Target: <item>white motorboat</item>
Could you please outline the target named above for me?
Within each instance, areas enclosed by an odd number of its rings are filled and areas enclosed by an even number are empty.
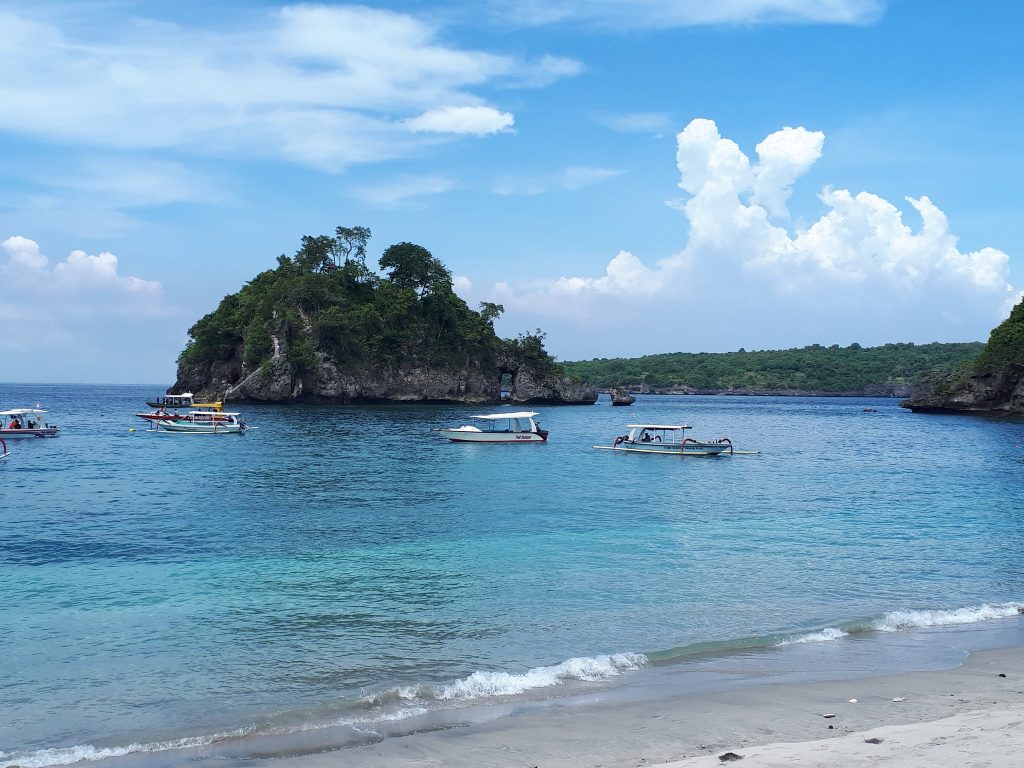
[[[481,426],[471,425],[435,430],[443,437],[453,442],[498,443],[545,443],[549,432],[540,428],[534,417],[538,416],[539,412],[511,412],[470,416],[470,418],[480,422]]]
[[[684,433],[692,427],[685,425],[628,424],[630,433],[616,437],[611,445],[594,445],[595,449],[654,454],[685,456],[715,456],[728,452],[731,456],[734,452],[730,438],[722,438],[712,441],[701,441],[686,437]]]
[[[46,423],[42,417],[47,411],[37,408],[16,408],[0,411],[0,438],[44,437],[57,437],[60,431],[58,425]]]
[[[243,434],[248,427],[237,412],[202,411],[192,411],[177,420],[165,420],[155,421],[155,431],[185,434]]]

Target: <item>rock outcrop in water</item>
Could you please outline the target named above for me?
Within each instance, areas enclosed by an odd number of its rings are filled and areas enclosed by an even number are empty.
[[[293,258],[280,256],[277,268],[260,274],[189,329],[190,342],[180,357],[174,391],[191,391],[202,397],[236,401],[280,401],[332,403],[413,402],[487,403],[500,401],[502,378],[511,377],[511,401],[518,403],[593,404],[597,398],[596,389],[570,378],[543,348],[543,332],[498,339],[491,324],[504,308],[484,301],[479,312],[472,310],[453,292],[451,276],[443,264],[422,247],[405,242],[387,249],[380,260],[381,268],[390,272],[385,278],[370,272],[361,259],[370,230],[338,228],[336,237],[303,238],[303,245]]]
[[[972,363],[956,371],[932,374],[924,382],[909,398],[901,402],[901,406],[916,412],[951,412],[1019,415],[1024,414],[1024,300],[1012,310],[1009,317],[993,331],[981,355]]]

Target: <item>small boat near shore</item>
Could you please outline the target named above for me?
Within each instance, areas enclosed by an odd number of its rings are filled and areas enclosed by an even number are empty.
[[[9,439],[14,438],[37,437],[43,438],[58,437],[60,430],[57,425],[46,423],[42,417],[48,411],[37,408],[14,408],[0,411],[0,437]]]
[[[469,416],[470,418],[482,422],[483,428],[473,425],[466,425],[455,428],[440,429],[434,430],[448,440],[454,442],[494,443],[543,443],[547,441],[548,431],[541,429],[534,417],[538,416],[539,412],[511,412]]]
[[[154,421],[155,431],[183,434],[243,434],[248,428],[238,412],[230,412],[201,410],[192,411],[176,419]]]
[[[594,449],[640,453],[685,456],[717,456],[727,452],[730,456],[736,453],[729,438],[722,438],[711,441],[703,441],[686,437],[684,433],[692,427],[685,425],[628,424],[629,433],[615,438],[611,445],[594,445]]]

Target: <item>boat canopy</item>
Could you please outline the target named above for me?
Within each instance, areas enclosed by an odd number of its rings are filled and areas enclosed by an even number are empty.
[[[691,429],[691,427],[687,425],[667,425],[645,424],[626,424],[628,428],[650,429],[657,430],[682,430]]]
[[[526,418],[531,418],[539,415],[539,412],[511,412],[507,413],[502,413],[482,415],[474,415],[469,417],[474,419],[489,420],[517,419]]]
[[[18,408],[14,409],[11,409],[0,411],[0,416],[36,415],[47,413],[48,411],[36,408]]]

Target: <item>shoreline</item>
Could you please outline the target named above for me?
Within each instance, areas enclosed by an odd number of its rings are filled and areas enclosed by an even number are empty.
[[[802,683],[756,683],[729,690],[642,701],[608,701],[508,714],[488,721],[416,733],[371,744],[316,754],[273,759],[291,768],[426,766],[497,768],[535,766],[546,768],[634,768],[639,765],[684,768],[719,765],[721,755],[729,751],[743,756],[743,766],[797,764],[834,765],[876,764],[882,755],[901,766],[942,764],[941,759],[968,749],[979,766],[986,750],[992,753],[993,763],[1024,748],[1024,646],[975,652],[960,666],[949,670],[903,673]],[[871,737],[882,739],[879,745],[864,742]]]

